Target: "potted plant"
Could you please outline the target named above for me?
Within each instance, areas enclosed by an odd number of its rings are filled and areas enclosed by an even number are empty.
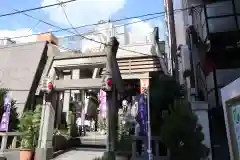
[[[39,134],[40,127],[41,113],[41,106],[37,106],[35,110],[33,111],[26,111],[20,119],[19,127],[19,131],[23,134],[22,136],[21,143],[20,160],[30,160],[33,156],[33,154],[37,145],[38,138]]]
[[[26,111],[20,119],[19,127],[19,131],[23,134],[21,138],[21,145],[20,156],[20,160],[31,160],[35,148],[34,143],[35,139],[33,123],[33,117],[34,113],[31,111]]]

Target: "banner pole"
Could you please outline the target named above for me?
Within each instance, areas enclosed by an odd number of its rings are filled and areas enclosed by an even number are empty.
[[[147,88],[147,119],[148,133],[148,151],[147,149],[148,155],[148,160],[152,160],[152,156],[151,141],[151,130],[150,115],[150,95],[149,88]]]

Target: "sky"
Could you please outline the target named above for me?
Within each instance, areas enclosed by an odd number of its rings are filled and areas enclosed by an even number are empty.
[[[27,12],[25,13],[27,14],[41,20],[45,21],[58,27],[58,28],[42,23],[37,20],[27,16],[23,14],[20,14],[3,17],[0,16],[0,37],[15,37],[50,31],[60,30],[59,28],[70,28],[72,24],[75,28],[83,25],[95,23],[101,20],[114,20],[118,19],[146,14],[159,12],[163,12],[163,0],[77,0],[77,1],[68,3],[62,6],[64,7],[59,6],[53,7]],[[0,11],[0,15],[3,14],[14,12],[14,9],[21,10],[58,3],[59,0],[26,0],[22,1],[18,0],[1,0]],[[164,37],[164,25],[163,21],[164,17],[163,15],[160,17],[152,20],[139,22],[128,26],[129,31],[133,34],[147,34],[154,29],[152,27],[159,27],[160,31],[160,38],[163,39]],[[157,16],[159,15],[147,16],[149,17],[138,18],[117,22],[117,24],[122,24],[134,22]],[[54,32],[55,36],[59,36],[72,35],[71,30],[69,31]],[[86,32],[93,27],[86,27],[77,30],[78,33],[82,33]],[[21,41],[30,41],[31,37],[23,38],[17,40]],[[64,9],[71,24],[67,20],[64,14]],[[65,2],[67,0],[60,0]]]

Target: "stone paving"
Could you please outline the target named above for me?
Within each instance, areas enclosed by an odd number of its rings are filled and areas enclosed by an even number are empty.
[[[76,148],[78,149],[74,149],[67,152],[53,159],[54,160],[79,160],[77,159],[86,160],[92,160],[97,157],[102,157],[103,153],[104,153],[105,149],[86,148]]]
[[[103,153],[104,153],[105,149],[94,148],[90,148],[78,147],[80,148],[73,149],[67,152],[62,154],[55,158],[53,159],[56,160],[73,160],[77,159],[88,160],[92,160],[97,157],[102,157]],[[106,139],[106,135],[101,135],[100,133],[96,132],[87,132],[87,135],[83,137],[80,137],[82,145],[105,145]]]

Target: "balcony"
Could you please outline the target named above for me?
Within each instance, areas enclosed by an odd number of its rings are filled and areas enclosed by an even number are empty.
[[[217,1],[216,3],[208,4],[204,6],[195,7],[192,13],[193,20],[193,24],[198,33],[200,38],[204,41],[210,40],[211,44],[213,47],[215,46],[219,47],[220,46],[225,48],[234,45],[236,45],[240,38],[240,1],[238,0],[228,0],[224,1]]]

